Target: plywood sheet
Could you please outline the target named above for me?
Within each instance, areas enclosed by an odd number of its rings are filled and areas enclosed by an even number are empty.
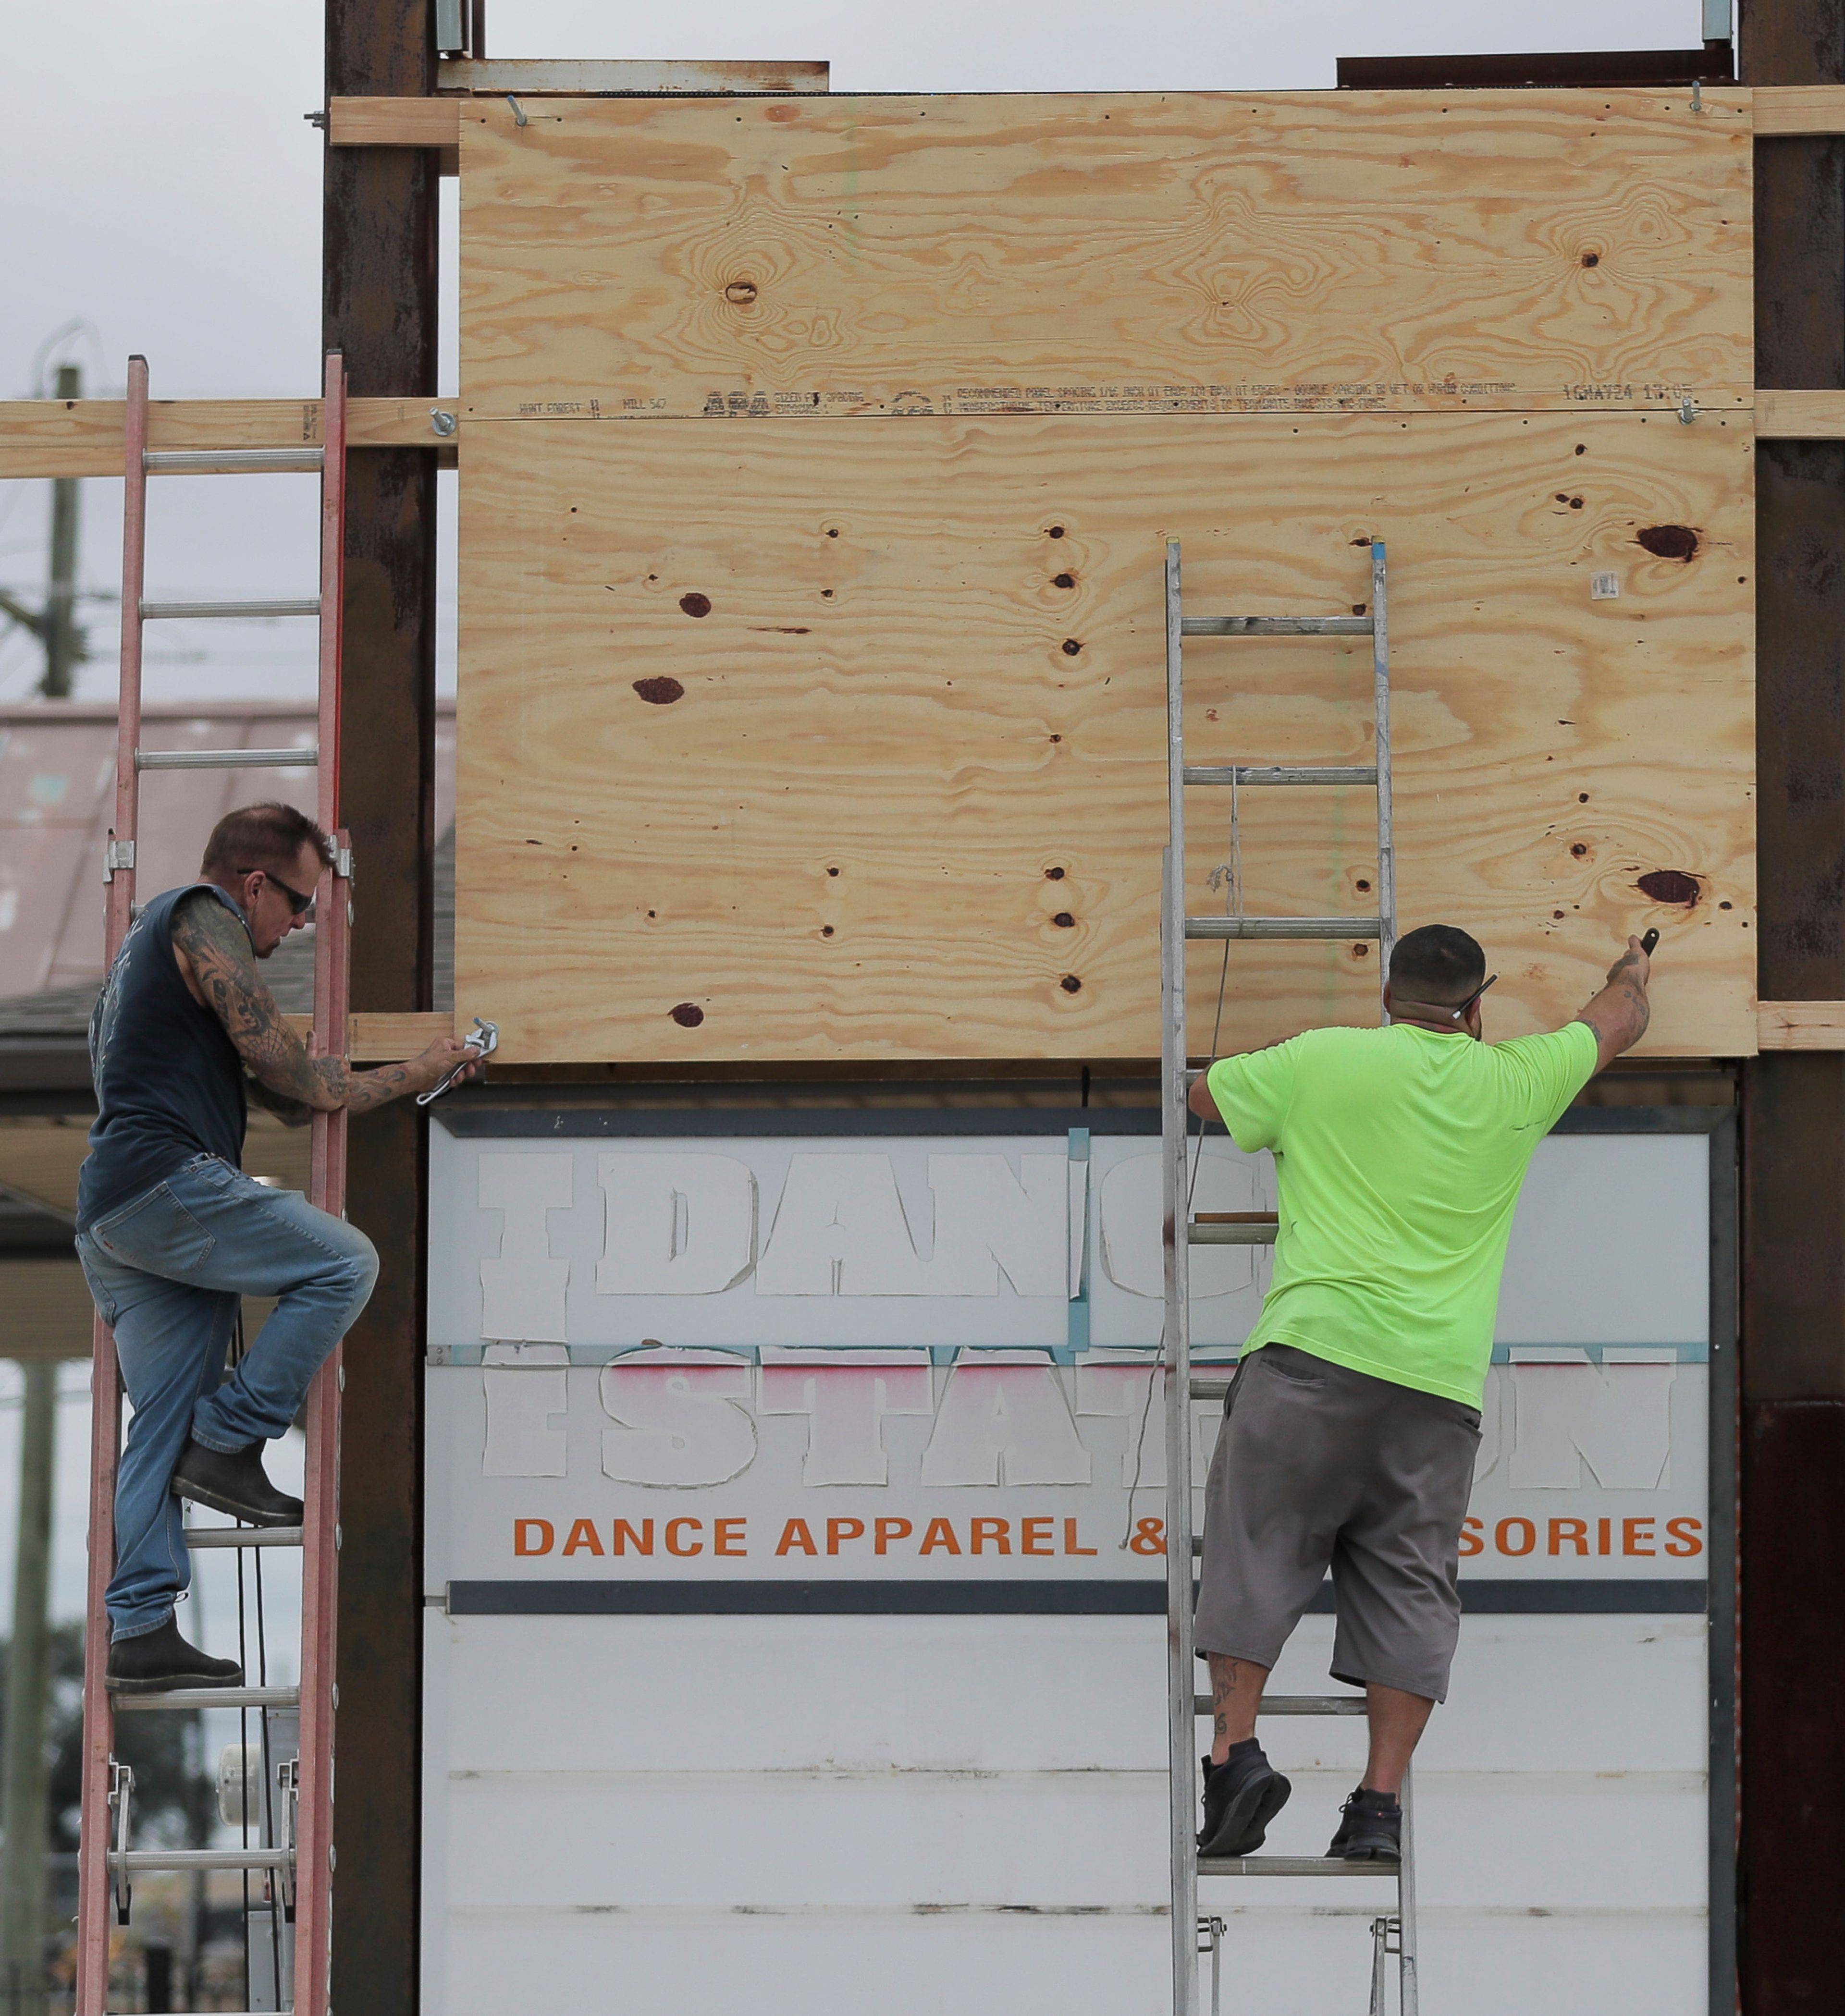
[[[838,97],[748,101],[549,100],[519,125],[506,103],[444,103],[463,135],[462,391],[466,415],[576,417],[1499,409],[1748,405],[1753,382],[1750,93],[1627,91]]]
[[[1498,1036],[1550,1026],[1580,1006],[1628,930],[1662,927],[1652,1051],[1737,1055],[1753,1051],[1752,434],[1738,420],[1606,414],[1528,416],[917,419],[901,427],[589,428],[567,421],[481,423],[464,437],[461,564],[457,1006],[499,1021],[508,1061],[1144,1058],[1158,1053],[1157,895],[1164,834],[1162,542],[1180,537],[1195,613],[1334,614],[1368,599],[1370,537],[1386,537],[1391,557],[1400,919],[1474,929],[1501,975],[1487,1018]],[[1363,761],[1370,741],[1368,639],[1198,641],[1187,647],[1193,760]],[[1238,837],[1250,913],[1357,913],[1375,868],[1368,791],[1243,793]],[[1260,1043],[1317,1021],[1375,1018],[1373,947],[1232,946],[1220,1044]],[[1232,855],[1224,794],[1194,794],[1189,907],[1222,908],[1207,874]],[[1193,957],[1197,1048],[1208,1039],[1220,956],[1201,946]],[[1591,599],[1593,574],[1616,577],[1614,599]]]

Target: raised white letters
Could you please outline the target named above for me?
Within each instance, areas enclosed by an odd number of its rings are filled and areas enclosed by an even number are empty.
[[[552,1418],[564,1416],[568,1409],[568,1348],[560,1345],[537,1344],[523,1347],[491,1343],[484,1353],[483,1383],[486,1420],[482,1472],[487,1477],[521,1478],[564,1477],[568,1474],[568,1435],[564,1426],[551,1426]]]
[[[1101,1262],[1109,1280],[1130,1294],[1153,1299],[1164,1297],[1161,1154],[1151,1152],[1122,1160],[1112,1167],[1101,1186],[1100,1206]],[[1199,1245],[1189,1249],[1190,1286],[1194,1301],[1249,1289],[1267,1278],[1270,1258],[1267,1247]],[[1252,1211],[1266,1208],[1258,1193],[1258,1165],[1206,1152],[1198,1165],[1192,1202],[1196,1211]]]
[[[752,1462],[758,1443],[755,1421],[748,1409],[735,1404],[751,1396],[754,1369],[744,1360],[690,1354],[685,1357],[636,1354],[604,1367],[599,1383],[603,1409],[616,1425],[601,1434],[601,1466],[605,1475],[618,1481],[651,1486],[686,1488],[719,1485],[741,1474]]]
[[[1670,1396],[1677,1372],[1676,1353],[1669,1349],[1608,1349],[1600,1369],[1591,1364],[1585,1351],[1569,1348],[1515,1348],[1511,1352],[1515,1424],[1508,1481],[1513,1489],[1573,1489],[1579,1487],[1584,1461],[1602,1489],[1658,1489],[1663,1482],[1670,1444]]]
[[[759,1294],[784,1295],[913,1295],[924,1293],[923,1264],[917,1256],[888,1157],[881,1154],[796,1153],[791,1155],[782,1196],[755,1278]]]
[[[689,1295],[722,1293],[747,1275],[755,1253],[755,1179],[748,1165],[735,1158],[709,1154],[614,1151],[598,1155],[598,1179],[604,1196],[604,1247],[595,1276],[597,1294]]]
[[[806,1413],[810,1421],[802,1474],[805,1485],[884,1485],[888,1481],[888,1459],[883,1443],[882,1420],[891,1413],[928,1414],[933,1407],[932,1373],[925,1353],[913,1354],[909,1362],[873,1361],[842,1353],[811,1354],[804,1358],[791,1352],[787,1358],[765,1359],[760,1371],[761,1413]]]
[[[499,1255],[479,1262],[482,1293],[481,1336],[488,1340],[566,1341],[566,1302],[570,1263],[550,1257],[547,1213],[571,1207],[574,1195],[574,1163],[568,1150],[533,1153],[484,1152],[478,1163],[478,1202],[483,1208],[503,1211],[505,1220]]]
[[[924,1486],[1085,1484],[1091,1480],[1091,1457],[1080,1440],[1056,1371],[1048,1363],[1004,1353],[963,1352],[951,1371],[921,1465],[921,1481]]]

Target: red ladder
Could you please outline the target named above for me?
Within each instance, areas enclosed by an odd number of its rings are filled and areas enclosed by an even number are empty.
[[[143,625],[160,617],[317,615],[319,626],[316,815],[335,848],[317,887],[312,1050],[344,1056],[348,1040],[351,857],[348,836],[338,826],[347,387],[341,356],[326,358],[322,448],[156,452],[148,448],[148,366],[141,356],[130,359],[126,405],[124,567],[115,820],[106,847],[106,960],[112,964],[134,916],[140,773],[144,769],[301,766],[301,750],[153,752],[140,749]],[[202,1528],[197,1544],[249,1546],[294,1541],[304,1549],[299,1756],[283,1764],[281,1839],[257,1848],[137,1850],[131,1845],[131,1783],[114,1759],[114,1716],[120,1708],[294,1708],[296,1690],[265,1688],[186,1690],[114,1700],[103,1686],[110,1636],[103,1597],[114,1570],[114,1499],[121,1435],[122,1391],[112,1334],[99,1318],[95,1326],[76,2016],[106,2016],[112,1912],[126,1923],[132,1877],[137,1870],[229,1869],[267,1872],[283,1906],[294,1900],[294,1993],[285,2004],[305,2016],[326,2016],[329,1983],[337,1558],[341,1351],[334,1350],[308,1393],[304,1524],[302,1531]],[[319,469],[322,476],[320,594],[315,603],[153,603],[144,599],[147,477],[151,473],[232,473]],[[348,1116],[341,1111],[312,1117],[310,1198],[323,1210],[344,1213]]]

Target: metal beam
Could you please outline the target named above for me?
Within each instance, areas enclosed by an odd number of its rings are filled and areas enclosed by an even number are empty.
[[[368,1118],[352,1130],[348,1211],[380,1248],[379,1288],[348,1341],[342,1427],[339,1665],[344,1712],[336,1725],[337,1870],[333,1897],[332,2007],[370,2016],[414,2016],[419,2003],[422,1348],[424,1128],[409,1103]],[[351,833],[356,865],[351,998],[375,1010],[416,1013],[430,1008],[433,938],[435,472],[430,455],[413,448],[358,447],[348,454],[341,821]],[[326,151],[323,222],[323,328],[326,346],[344,353],[354,398],[404,399],[427,412],[437,384],[437,177],[434,157],[420,148],[373,146]],[[436,66],[427,0],[326,0],[327,95],[420,98],[433,90]]]
[[[1836,1990],[1831,1892],[1813,1862],[1831,1850],[1827,1817],[1845,1800],[1845,1741],[1829,1679],[1845,1654],[1845,1618],[1824,1594],[1841,1579],[1845,1516],[1845,1278],[1838,1232],[1845,1188],[1845,1057],[1766,1053],[1745,1067],[1739,1633],[1741,1671],[1739,1989],[1742,2010],[1767,2015],[1824,2005]],[[1838,1002],[1845,989],[1845,441],[1762,441],[1757,455],[1757,718],[1760,862],[1759,992],[1771,1002]],[[1759,139],[1754,159],[1757,383],[1768,388],[1845,389],[1845,139],[1786,137]],[[1744,0],[1740,26],[1742,75],[1750,85],[1834,87],[1845,82],[1845,17],[1835,0]]]

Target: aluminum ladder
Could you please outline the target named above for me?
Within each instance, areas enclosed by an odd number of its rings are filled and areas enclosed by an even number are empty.
[[[1217,2010],[1223,1921],[1198,1914],[1199,1877],[1314,1877],[1394,1882],[1396,1911],[1373,1920],[1369,2016],[1383,2016],[1389,1959],[1397,1960],[1399,2016],[1418,2016],[1416,1931],[1410,1777],[1402,1786],[1403,1855],[1399,1864],[1274,1855],[1201,1859],[1197,1852],[1198,1720],[1210,1719],[1213,1701],[1196,1691],[1191,1402],[1225,1396],[1227,1381],[1193,1379],[1190,1352],[1188,1256],[1191,1244],[1271,1244],[1277,1226],[1273,1213],[1192,1214],[1187,1102],[1187,944],[1198,939],[1377,940],[1380,995],[1396,934],[1392,808],[1386,545],[1372,542],[1368,614],[1324,617],[1187,616],[1183,613],[1180,542],[1166,545],[1165,589],[1169,837],[1162,863],[1162,1215],[1165,1270],[1164,1373],[1167,1463],[1166,1509],[1172,1963],[1173,2016],[1199,2016],[1199,1954],[1212,1958],[1212,2011]],[[1364,917],[1187,916],[1185,913],[1185,801],[1188,787],[1373,786],[1377,798],[1377,915]],[[1375,763],[1364,766],[1188,765],[1184,750],[1184,646],[1186,638],[1357,636],[1372,639]],[[1263,1697],[1266,1715],[1354,1716],[1366,1712],[1361,1694]]]
[[[153,769],[316,766],[318,821],[334,845],[316,888],[313,1051],[344,1056],[348,1037],[351,850],[338,819],[347,397],[344,362],[337,352],[326,357],[321,447],[177,452],[149,448],[149,369],[143,357],[130,358],[126,400],[123,591],[115,815],[106,848],[106,962],[112,965],[135,917],[140,773]],[[76,2016],[107,2016],[111,1919],[128,1922],[134,1876],[139,1871],[239,1870],[265,1875],[275,1906],[294,1921],[293,1986],[276,1982],[268,2004],[325,2016],[328,1996],[337,1598],[340,1352],[335,1349],[308,1395],[304,1524],[301,1528],[191,1528],[192,1547],[296,1546],[302,1549],[301,1680],[298,1688],[190,1688],[114,1699],[104,1687],[109,1635],[103,1596],[114,1569],[114,1497],[122,1429],[122,1391],[112,1334],[98,1317],[94,1333]],[[160,618],[248,618],[312,616],[319,625],[317,748],[154,752],[140,747],[143,626]],[[322,479],[319,596],[304,600],[157,603],[145,599],[146,485],[149,475],[318,471]],[[265,1717],[264,1758],[298,1712],[298,1737],[262,1804],[280,1816],[261,1844],[205,1850],[135,1847],[132,1837],[132,1773],[114,1757],[116,1714],[243,1707]],[[323,1209],[341,1215],[345,1198],[347,1114],[315,1113],[312,1121],[310,1198]]]

